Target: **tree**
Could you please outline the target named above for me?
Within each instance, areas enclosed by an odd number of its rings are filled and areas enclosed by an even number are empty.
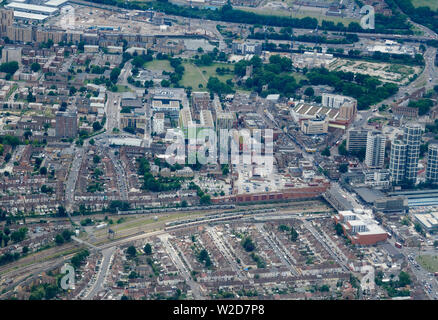
[[[57,215],[59,217],[63,217],[67,216],[67,214],[66,209],[62,206],[58,206]]]
[[[245,237],[242,241],[241,243],[243,247],[247,252],[251,252],[255,250],[255,246],[253,242],[250,237]]]
[[[340,236],[342,236],[344,233],[343,229],[341,224],[337,223],[335,226],[335,230],[337,235]]]
[[[131,246],[128,247],[126,253],[128,257],[129,258],[133,258],[135,257],[137,252],[136,253],[136,249],[135,247],[131,245]]]
[[[56,244],[58,245],[62,245],[64,243],[64,239],[61,234],[57,234],[59,235],[56,235],[55,240]]]
[[[326,147],[321,153],[321,155],[329,157],[331,155],[329,147]]]
[[[348,165],[347,163],[343,163],[339,165],[339,172],[344,173],[348,172]]]
[[[47,173],[47,168],[45,167],[41,167],[39,171],[41,175],[46,175]]]
[[[311,87],[309,87],[305,89],[304,94],[309,97],[313,97],[314,95],[314,89]]]
[[[2,63],[0,66],[0,72],[3,72],[9,74],[10,76],[14,74],[19,68],[19,66],[18,62],[14,61],[10,61],[12,62]]]
[[[401,271],[399,275],[399,279],[398,284],[400,287],[405,287],[405,286],[410,284],[411,282],[410,275],[407,273],[403,271]]]
[[[93,163],[98,164],[101,160],[100,156],[96,155],[94,155],[93,158]]]
[[[36,62],[34,62],[31,66],[31,70],[34,72],[38,72],[41,68],[40,64]]]
[[[64,239],[67,243],[67,241],[70,241],[71,237],[71,231],[66,229],[67,230],[63,230],[63,232],[61,234]]]
[[[200,204],[203,205],[207,205],[211,203],[211,199],[210,195],[206,194],[205,194],[201,196],[200,200]]]
[[[96,121],[95,121],[92,126],[93,126],[93,130],[96,131],[98,131],[102,129],[102,126],[100,122]]]
[[[152,248],[150,244],[148,243],[147,243],[144,248],[144,251],[146,255],[151,255],[152,253]]]
[[[298,234],[296,230],[292,227],[291,228],[291,241],[295,242],[295,240],[296,242],[298,238]]]
[[[117,83],[119,77],[121,72],[121,69],[119,68],[115,68],[111,71],[110,76],[110,81],[115,84],[116,83]]]

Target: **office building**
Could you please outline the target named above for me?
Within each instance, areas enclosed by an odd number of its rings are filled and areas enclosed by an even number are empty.
[[[66,112],[57,112],[56,115],[56,126],[55,130],[56,134],[56,137],[61,138],[75,138],[77,134],[77,113],[75,112],[68,111]]]
[[[312,135],[325,134],[328,132],[328,122],[326,119],[322,118],[317,118],[315,119],[311,119],[303,120],[301,123],[301,130],[304,134],[308,135]]]
[[[347,132],[347,143],[346,147],[347,151],[351,152],[355,151],[359,151],[363,149],[366,149],[367,145],[368,130],[356,129],[352,129]]]
[[[339,109],[344,103],[353,101],[355,99],[350,98],[350,97],[334,94],[323,93],[322,96],[322,105],[325,107]]]
[[[391,146],[390,159],[390,163],[389,168],[391,175],[391,180],[393,184],[399,184],[404,181],[405,175],[406,165],[406,161],[407,145],[403,141],[399,140],[395,140]]]
[[[353,212],[348,210],[349,211],[339,211],[338,214],[334,216],[335,223],[339,223],[342,227],[344,233],[346,237],[350,240],[352,244],[363,245],[375,245],[376,243],[385,241],[388,237],[387,232],[383,228],[379,226],[377,221],[371,219],[364,215],[357,214]]]
[[[365,164],[370,168],[383,168],[384,163],[385,151],[386,136],[378,132],[373,132],[369,131],[367,135],[367,142],[366,151]]]
[[[434,184],[438,184],[438,142],[434,142],[434,143],[429,144],[428,151],[428,156],[426,172],[426,181]]]

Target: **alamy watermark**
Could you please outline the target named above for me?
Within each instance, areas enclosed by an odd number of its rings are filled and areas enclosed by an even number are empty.
[[[375,11],[373,6],[369,5],[364,5],[360,10],[360,14],[364,14],[360,21],[360,24],[363,29],[375,29]]]
[[[75,279],[75,272],[73,266],[69,264],[64,264],[61,268],[61,272],[62,274],[67,273],[61,278],[60,283],[61,288],[64,290],[74,289]]]
[[[212,129],[200,129],[196,126],[190,126],[178,132],[170,131],[166,132],[166,140],[173,142],[166,148],[166,161],[171,165],[177,163],[182,165],[187,164],[194,164],[198,163],[204,165],[221,163],[219,164],[252,165],[264,166],[266,171],[271,172],[273,168],[273,129],[254,129],[251,131],[248,129],[235,130],[221,129],[217,132]]]

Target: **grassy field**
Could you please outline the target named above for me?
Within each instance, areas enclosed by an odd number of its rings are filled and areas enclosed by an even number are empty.
[[[145,68],[155,71],[160,71],[173,72],[173,68],[170,66],[170,62],[167,60],[159,60],[155,59],[152,61],[148,62],[145,64]]]
[[[412,3],[414,7],[419,7],[423,6],[431,8],[433,10],[437,10],[438,8],[438,1],[434,0],[411,0]]]
[[[430,272],[438,272],[438,255],[422,255],[417,258],[417,261],[422,267]]]
[[[224,82],[229,79],[232,79],[233,75],[232,73],[229,74],[219,75],[215,72],[218,67],[224,68],[222,67],[229,68],[233,72],[235,67],[231,64],[221,63],[215,63],[210,66],[203,66],[199,67],[190,62],[184,62],[183,65],[185,69],[183,77],[179,83],[185,87],[191,86],[195,91],[197,90],[206,91],[206,87],[209,77],[217,77],[219,80]],[[202,84],[203,88],[199,88],[199,84]]]
[[[116,91],[121,93],[126,92],[130,92],[132,91],[129,87],[121,85],[117,85],[118,90]]]
[[[336,23],[341,22],[347,25],[351,22],[357,22],[360,20],[355,19],[330,16],[321,15],[316,12],[309,11],[304,13],[293,13],[289,11],[283,10],[275,10],[263,8],[261,9],[259,8],[239,7],[240,10],[252,12],[264,15],[282,16],[286,16],[294,18],[302,18],[307,17],[316,18],[320,24],[324,20],[329,21],[333,21],[336,25]]]

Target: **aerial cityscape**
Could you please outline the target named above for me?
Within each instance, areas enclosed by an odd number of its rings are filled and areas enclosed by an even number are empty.
[[[438,300],[438,0],[0,0],[0,300]]]

